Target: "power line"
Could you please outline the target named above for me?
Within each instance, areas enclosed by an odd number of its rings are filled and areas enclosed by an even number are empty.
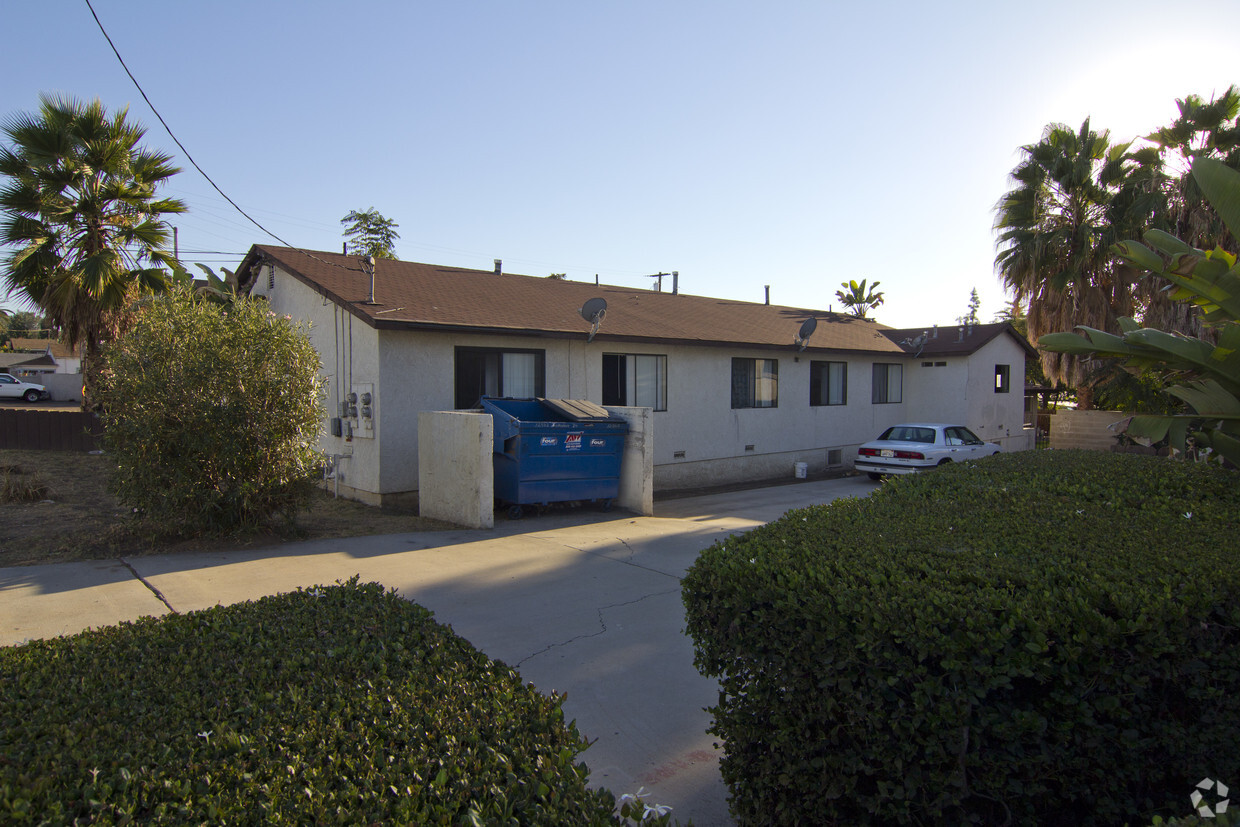
[[[187,159],[212,187],[240,213],[262,231],[286,246],[293,246],[266,228],[253,218],[235,203],[212,179],[198,164],[173,132],[147,95],[123,59],[92,6],[90,0],[85,0],[86,4],[99,28],[121,65],[152,111],[173,140],[185,155]]]
[[[200,166],[176,136],[149,98],[127,65],[110,37],[91,4],[91,0],[85,0],[94,20],[123,68],[151,110],[190,163],[216,191],[222,197],[254,226],[283,245],[324,264],[342,269],[350,269],[334,262],[324,260],[290,243],[268,229],[251,216],[226,194]],[[436,249],[470,255],[477,255],[477,253],[432,245],[414,245],[430,250]],[[561,266],[527,259],[513,259],[530,264],[544,264],[544,266]],[[610,272],[620,275],[619,270]],[[599,269],[597,268],[574,268],[578,269]],[[235,255],[230,252],[223,255]]]
[[[84,0],[102,34],[125,71],[149,107],[187,159],[211,186],[231,205],[257,228],[285,246],[294,249],[299,249],[266,228],[244,210],[223,191],[199,165],[174,133],[147,95],[125,62],[93,8],[90,0]],[[304,255],[326,264],[344,269],[349,269],[333,262],[328,262],[301,250]]]

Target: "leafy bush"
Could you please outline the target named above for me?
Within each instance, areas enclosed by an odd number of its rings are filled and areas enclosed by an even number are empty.
[[[1134,455],[1025,451],[890,481],[872,496],[789,513],[779,521],[710,547],[688,572],[682,589],[699,670],[722,681],[712,731],[726,742],[721,769],[740,823],[988,823],[1107,824],[1188,812],[1188,795],[1201,778],[1240,779],[1240,692],[1240,558],[1235,534],[1240,492],[1234,472]]]
[[[318,588],[252,602],[0,649],[0,824],[126,823],[349,824],[456,824],[461,823],[612,824],[612,794],[586,789],[587,768],[573,759],[587,744],[561,711],[562,698],[543,696],[505,665],[490,660],[414,604],[357,579],[339,587]]]
[[[176,289],[145,307],[128,333],[105,350],[106,363],[97,398],[103,407],[104,447],[118,461],[114,484],[118,498],[157,526],[186,533],[253,527],[278,512],[289,521],[310,495],[321,460],[316,447],[321,418],[322,384],[319,357],[300,326],[273,314],[263,302],[242,296],[226,307],[195,296],[187,289]]]

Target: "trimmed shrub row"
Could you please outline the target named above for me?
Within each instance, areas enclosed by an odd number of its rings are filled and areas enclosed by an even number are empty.
[[[588,744],[561,712],[562,697],[544,697],[503,664],[490,660],[418,606],[356,579],[340,586],[313,589],[239,605],[93,631],[0,650],[0,824],[128,823],[333,824],[455,824],[460,823],[613,824],[613,796],[586,788],[587,767],[574,759]]]
[[[1240,779],[1240,534],[1240,480],[1235,473],[1143,456],[1073,452],[1024,452],[889,481],[872,496],[789,513],[779,521],[710,547],[687,573],[683,593],[699,670],[722,681],[712,731],[725,741],[722,773],[730,789],[733,813],[742,824],[965,823],[1116,824],[1191,813],[1188,796],[1201,778]]]

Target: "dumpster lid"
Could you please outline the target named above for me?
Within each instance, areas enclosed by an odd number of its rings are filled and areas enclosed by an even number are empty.
[[[612,415],[603,407],[587,400],[553,399],[539,399],[543,404],[571,421],[581,422],[598,421],[617,421],[620,419]]]

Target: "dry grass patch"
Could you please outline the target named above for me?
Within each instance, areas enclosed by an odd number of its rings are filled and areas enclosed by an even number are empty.
[[[163,537],[133,518],[132,511],[120,505],[108,489],[112,461],[105,455],[73,452],[0,450],[0,566],[27,565],[170,552],[224,551],[275,545],[292,540],[305,540],[444,529],[450,526],[409,513],[382,510],[320,492],[313,497],[308,509],[299,514],[292,530],[276,525],[264,531],[232,536],[203,536],[185,539]],[[15,493],[27,495],[9,497],[10,483]]]

